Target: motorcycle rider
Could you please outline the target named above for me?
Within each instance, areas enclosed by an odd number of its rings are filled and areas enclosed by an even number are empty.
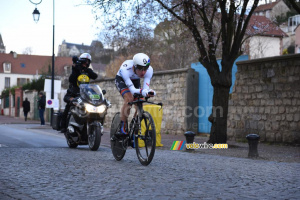
[[[92,59],[90,54],[88,53],[85,53],[81,54],[78,60],[73,58],[73,62],[76,62],[75,67],[73,63],[72,70],[72,72],[69,78],[69,82],[70,84],[66,94],[63,100],[67,103],[65,107],[64,111],[62,115],[61,126],[61,132],[64,133],[67,131],[67,117],[71,104],[72,100],[79,95],[80,90],[79,87],[80,84],[88,84],[90,79],[95,79],[99,76],[89,67]]]
[[[127,123],[127,119],[130,113],[131,106],[127,103],[134,101],[134,94],[141,94],[145,97],[151,96],[151,97],[156,95],[155,91],[149,88],[151,79],[153,75],[153,69],[150,65],[150,58],[146,54],[142,53],[134,54],[133,60],[127,60],[123,62],[116,76],[115,80],[115,84],[118,90],[123,97],[124,101],[123,105],[121,109],[121,113],[120,117],[121,117],[120,131],[117,132],[117,135],[121,136],[128,135],[127,126],[126,128]],[[140,83],[140,78],[144,78],[143,88],[140,89],[141,84]],[[152,92],[154,95],[149,95],[149,92]]]

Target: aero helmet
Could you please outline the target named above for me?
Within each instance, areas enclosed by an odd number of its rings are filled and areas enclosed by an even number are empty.
[[[89,67],[90,62],[91,64],[92,59],[91,55],[88,53],[84,53],[80,55],[79,60],[81,63],[87,63],[87,67]]]
[[[137,53],[139,54],[135,54],[133,58],[133,60],[135,68],[139,69],[140,70],[147,70],[150,65],[150,59],[146,54],[142,53]]]
[[[82,74],[78,76],[77,81],[77,86],[79,86],[81,84],[89,84],[89,80],[90,80],[88,76],[86,74]]]

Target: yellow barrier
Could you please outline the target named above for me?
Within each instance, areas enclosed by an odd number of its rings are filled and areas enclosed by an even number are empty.
[[[155,105],[147,105],[143,106],[143,108],[144,110],[150,113],[153,119],[155,124],[156,134],[156,146],[163,146],[163,144],[161,144],[161,125],[162,121],[163,111],[161,108],[161,106]],[[145,124],[146,123],[142,123],[141,125],[141,129],[142,133],[144,133],[146,129]],[[144,146],[144,142],[143,142],[139,140],[139,145],[140,147]]]

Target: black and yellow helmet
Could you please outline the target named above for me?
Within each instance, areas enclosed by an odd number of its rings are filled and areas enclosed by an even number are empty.
[[[79,77],[78,75],[77,82],[78,87],[80,84],[89,84],[90,79],[89,78],[86,74],[81,74]]]

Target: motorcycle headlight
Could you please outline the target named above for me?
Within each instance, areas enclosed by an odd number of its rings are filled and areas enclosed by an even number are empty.
[[[106,106],[104,105],[99,106],[97,107],[89,104],[85,104],[85,108],[87,112],[92,113],[102,113],[106,110]]]
[[[98,113],[102,113],[106,110],[106,106],[104,105],[100,105],[102,106],[98,106],[97,109]]]

